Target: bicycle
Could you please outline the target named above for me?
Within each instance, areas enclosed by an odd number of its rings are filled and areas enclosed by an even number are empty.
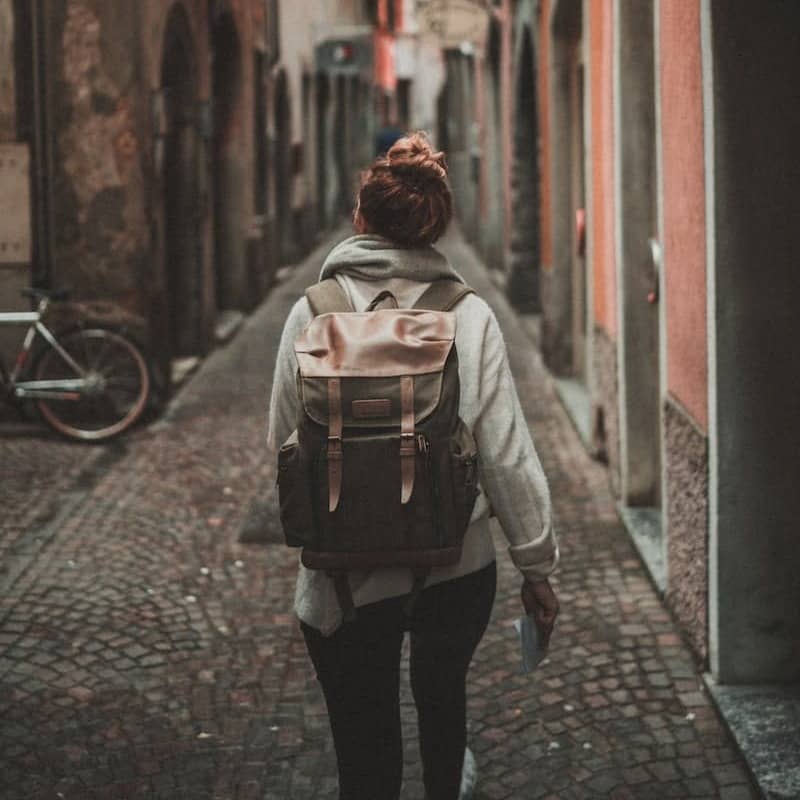
[[[88,324],[57,334],[50,330],[42,320],[51,302],[65,301],[69,294],[64,290],[53,291],[31,288],[21,293],[38,304],[35,312],[0,312],[0,326],[29,326],[11,371],[0,355],[0,392],[6,401],[18,406],[25,401],[34,401],[44,421],[63,436],[86,442],[105,441],[126,431],[138,420],[146,409],[151,389],[150,373],[145,359],[138,347],[120,332],[102,325]],[[44,339],[44,345],[34,350],[37,335]]]

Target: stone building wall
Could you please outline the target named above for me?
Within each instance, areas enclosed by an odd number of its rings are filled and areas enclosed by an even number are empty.
[[[704,660],[708,657],[708,501],[709,483],[708,438],[677,401],[669,396],[663,404],[665,438],[664,451],[668,493],[666,505],[668,525],[667,534],[667,562],[668,584],[666,595],[668,604],[688,636],[693,647],[700,658]]]
[[[130,3],[111,10],[106,4],[83,0],[67,0],[58,4],[60,13],[51,19],[51,36],[56,48],[56,74],[50,77],[59,88],[54,94],[54,220],[55,224],[54,281],[68,282],[76,294],[86,299],[111,298],[133,311],[144,311],[143,272],[149,249],[149,235],[145,209],[147,197],[141,144],[146,135],[139,103],[137,52],[137,8]]]

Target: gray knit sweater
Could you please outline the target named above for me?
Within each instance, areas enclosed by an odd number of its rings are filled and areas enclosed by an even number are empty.
[[[478,445],[481,494],[476,502],[459,564],[432,570],[428,585],[466,575],[489,564],[496,557],[488,523],[491,506],[509,543],[510,556],[523,575],[532,580],[545,578],[555,569],[559,554],[552,523],[549,487],[527,427],[513,380],[501,331],[490,307],[476,295],[468,295],[456,307],[456,348],[459,356],[460,416],[472,430]],[[436,248],[400,249],[387,240],[370,234],[350,237],[334,248],[323,264],[320,279],[335,277],[349,297],[356,311],[362,311],[384,288],[394,293],[400,307],[411,307],[433,279],[447,277],[462,280]],[[295,339],[313,317],[304,296],[293,306],[286,321],[279,346],[270,404],[268,442],[275,451],[295,428],[297,416]],[[324,572],[309,570],[300,565],[295,596],[295,610],[300,619],[328,635],[341,624],[341,613],[332,581]],[[412,580],[409,569],[383,569],[348,574],[356,607],[410,592]]]

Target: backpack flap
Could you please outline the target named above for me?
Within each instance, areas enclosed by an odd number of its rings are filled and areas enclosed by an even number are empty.
[[[454,313],[423,310],[380,309],[372,312],[329,313],[315,317],[298,338],[295,344],[295,350],[301,374],[305,377],[398,377],[402,375],[416,375],[441,371],[455,341],[456,323]]]
[[[400,377],[413,376],[415,422],[419,423],[435,411],[442,389],[444,365],[453,348],[455,337],[455,316],[446,312],[389,309],[366,313],[325,314],[315,318],[297,340],[295,347],[299,368],[299,387],[304,413],[318,425],[329,426],[328,378],[341,378],[341,411],[344,428],[364,428],[400,427],[402,413]]]

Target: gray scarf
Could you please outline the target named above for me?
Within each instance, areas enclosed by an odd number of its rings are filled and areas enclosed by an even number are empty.
[[[353,277],[369,281],[390,278],[402,278],[423,282],[429,282],[440,279],[449,279],[464,282],[463,278],[455,271],[442,253],[431,246],[419,248],[403,248],[383,237],[370,234],[353,235],[340,243],[326,256],[321,270],[319,280],[330,278],[339,270]]]

